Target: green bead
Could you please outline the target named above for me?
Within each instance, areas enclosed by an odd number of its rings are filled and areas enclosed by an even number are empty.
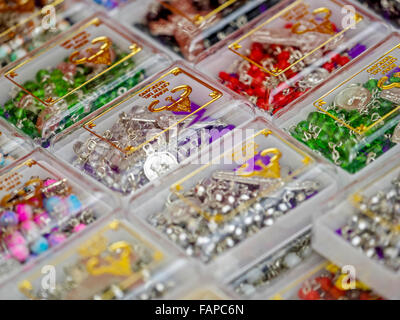
[[[370,91],[371,91],[376,88],[377,88],[378,82],[378,80],[376,79],[369,79],[364,85],[364,87]]]
[[[332,135],[337,131],[338,127],[334,123],[326,122],[322,125],[321,130],[321,131],[325,132],[328,135]]]
[[[24,83],[23,86],[27,91],[32,92],[39,88],[39,85],[36,83],[32,81],[28,81]]]
[[[317,139],[316,140],[317,144],[321,150],[329,149],[328,148],[328,144],[330,140],[330,138],[328,134],[322,131],[321,131]]]
[[[319,147],[316,141],[312,139],[309,140],[305,142],[307,146],[311,148],[313,150],[318,150],[319,148]]]
[[[397,76],[392,75],[389,80],[390,83],[400,83],[400,77],[395,77]]]
[[[340,117],[339,116],[339,113],[335,110],[334,109],[330,109],[328,112],[329,114],[336,118]]]
[[[313,112],[309,113],[309,114],[307,118],[307,121],[313,125],[316,125],[318,123],[319,119],[319,112]]]
[[[26,114],[25,109],[21,108],[15,108],[14,113],[15,117],[20,120],[21,119],[25,118]]]
[[[45,96],[45,92],[43,88],[38,88],[37,90],[33,91],[33,95],[41,99],[43,99]]]
[[[25,133],[32,137],[37,137],[38,135],[38,131],[35,125],[32,121],[28,120],[24,120],[22,123],[23,126],[22,129]]]
[[[86,77],[83,75],[79,75],[75,77],[74,80],[74,88],[75,88],[81,85],[86,81]]]
[[[356,144],[354,141],[350,140],[346,140],[342,145],[343,146],[338,147],[337,149],[341,155],[341,156],[350,161],[356,156],[355,148]]]
[[[54,91],[58,97],[61,97],[67,94],[69,89],[68,82],[64,81],[66,80],[59,79],[59,80],[54,81],[55,86],[55,90]]]
[[[50,79],[53,81],[60,80],[64,76],[61,70],[57,69],[53,69],[50,74]]]
[[[48,70],[42,69],[40,70],[36,73],[36,79],[38,82],[42,82],[42,80],[45,76],[49,76],[50,74],[50,72]]]
[[[4,105],[4,109],[8,111],[10,111],[13,107],[14,109],[15,105],[13,101],[12,100],[8,100]]]
[[[18,92],[17,96],[15,97],[14,101],[19,102],[27,93],[23,91],[19,91],[21,92]]]

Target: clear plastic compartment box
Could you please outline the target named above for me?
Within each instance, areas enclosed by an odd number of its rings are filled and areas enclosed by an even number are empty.
[[[42,149],[37,148],[11,165],[0,171],[0,223],[2,230],[0,237],[1,244],[0,259],[0,282],[3,282],[34,264],[38,259],[49,255],[78,235],[91,225],[114,212],[121,205],[118,201],[104,192],[104,188],[92,184],[66,165]]]
[[[184,57],[187,61],[193,61],[200,54],[218,43],[230,34],[239,29],[247,23],[255,19],[269,8],[278,2],[278,0],[243,0],[213,1],[208,0],[201,3],[191,0],[180,1],[172,0],[168,1],[158,0],[148,0],[146,1],[136,1],[125,6],[123,11],[121,10],[120,17],[127,23],[140,30],[149,37],[158,40],[158,42],[176,56]]]
[[[144,41],[114,21],[109,19],[102,13],[96,13],[72,28],[60,37],[55,39],[40,50],[22,60],[19,64],[6,72],[0,82],[4,93],[0,96],[1,116],[41,144],[46,147],[50,138],[77,123],[93,112],[100,109],[135,87],[143,80],[169,65],[169,59]]]
[[[254,117],[254,112],[250,104],[243,100],[234,98],[222,87],[182,63],[176,63],[156,75],[147,82],[134,94],[128,94],[102,113],[86,122],[79,130],[68,132],[55,139],[52,149],[56,154],[83,172],[100,181],[108,187],[125,197],[130,197],[152,183],[158,183],[158,179],[175,169],[182,163],[189,160],[197,151],[212,143]]]
[[[184,253],[216,275],[228,274],[236,270],[286,239],[288,235],[294,234],[310,223],[312,214],[318,203],[336,190],[336,182],[329,173],[329,169],[317,163],[310,156],[299,149],[297,144],[262,118],[258,118],[235,130],[224,138],[224,152],[221,153],[211,147],[199,157],[199,162],[187,164],[175,172],[173,177],[166,177],[159,186],[155,186],[145,194],[131,199],[129,216],[138,216],[147,221],[164,241],[171,241]]]
[[[198,58],[196,62],[196,68],[217,79],[232,90],[244,96],[257,106],[260,113],[267,113],[273,115],[295,105],[300,96],[313,93],[314,88],[327,81],[344,66],[351,61],[367,55],[368,51],[380,43],[382,39],[391,32],[390,28],[362,8],[349,1],[333,0],[324,1],[308,0],[282,1],[266,12],[258,19],[250,23]]]

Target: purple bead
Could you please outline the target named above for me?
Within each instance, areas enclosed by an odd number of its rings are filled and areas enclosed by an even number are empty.
[[[348,55],[353,59],[358,56],[366,50],[366,47],[364,45],[358,44],[353,47],[353,48],[348,51]]]
[[[5,211],[1,214],[0,221],[0,225],[5,228],[15,226],[17,225],[19,221],[18,216],[15,212],[11,211]]]
[[[379,258],[379,259],[383,259],[384,258],[384,254],[382,248],[380,247],[376,247],[375,249],[376,253]]]
[[[335,232],[337,234],[341,236],[342,236],[342,229],[340,228],[338,229],[336,229]]]

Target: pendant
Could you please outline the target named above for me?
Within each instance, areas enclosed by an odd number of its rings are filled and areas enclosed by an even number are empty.
[[[380,98],[387,100],[395,104],[400,105],[400,88],[398,87],[394,87],[396,88],[393,88],[381,91],[380,96]]]
[[[154,180],[160,177],[175,167],[178,163],[175,157],[171,153],[167,152],[156,152],[150,144],[146,144],[143,148],[147,155],[147,158],[144,164],[143,169],[146,176],[150,181]]]
[[[391,138],[391,141],[394,143],[399,144],[400,142],[400,122],[395,129]]]
[[[311,88],[316,86],[322,82],[328,77],[330,73],[326,69],[322,68],[318,68],[309,74],[304,78],[304,82],[306,83],[307,87]]]
[[[362,109],[371,101],[372,95],[370,91],[359,84],[354,84],[343,90],[335,97],[335,104],[340,108],[344,109],[348,111]]]

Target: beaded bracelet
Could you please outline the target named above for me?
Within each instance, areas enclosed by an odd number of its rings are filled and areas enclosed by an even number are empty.
[[[198,258],[207,263],[226,251],[234,247],[263,228],[270,227],[280,218],[318,193],[320,188],[318,182],[310,180],[299,182],[289,183],[285,186],[281,179],[269,178],[245,177],[230,171],[215,171],[212,176],[199,182],[190,190],[183,194],[184,199],[169,197],[164,211],[150,215],[148,219],[149,223],[166,235],[172,241],[185,250],[186,254]],[[268,165],[272,159],[267,155],[262,157],[258,154],[248,162],[254,163],[259,160]],[[242,165],[236,170],[242,170]]]
[[[192,39],[181,25],[184,24],[190,30],[195,30],[189,21],[168,9],[168,8],[159,4],[154,4],[150,9],[143,23],[137,23],[135,26],[156,38],[164,45],[187,59],[192,60],[198,53],[209,48],[243,26],[248,22],[264,12],[270,7],[280,0],[267,0],[239,17],[219,30],[210,34],[201,42],[197,43],[194,51],[191,45]],[[216,6],[216,2],[210,1],[204,1],[200,3],[194,0],[180,1],[179,6],[183,8],[186,13],[189,12],[191,16],[210,11]],[[199,27],[198,31],[204,29],[222,19],[229,14],[249,1],[247,0],[241,0],[236,2],[212,18],[210,22]],[[194,38],[196,31],[192,37]]]
[[[361,200],[361,202],[357,204],[357,208],[353,214],[348,218],[348,222],[343,226],[335,231],[337,234],[345,239],[354,247],[360,250],[371,259],[383,264],[387,267],[395,271],[400,270],[400,233],[397,231],[400,224],[400,175],[392,181],[390,188],[381,190],[369,197]]]
[[[156,132],[160,132],[167,129],[171,123],[176,123],[179,116],[172,114],[168,116],[162,115],[152,118],[148,115],[143,114],[143,108],[134,105],[129,113],[121,112],[117,121],[104,131],[101,138],[91,137],[84,142],[80,141],[75,142],[73,148],[77,156],[73,164],[81,170],[90,175],[110,188],[123,194],[128,194],[136,191],[148,183],[164,175],[190,156],[200,148],[211,143],[225,134],[234,129],[234,125],[227,125],[223,121],[206,118],[200,121],[201,115],[191,116],[187,118],[179,124],[176,138],[162,135],[146,143],[149,136],[154,136]],[[129,155],[121,151],[142,146],[142,147]],[[191,110],[199,109],[198,105],[191,103]],[[211,134],[203,134],[204,131]],[[190,113],[180,112],[184,114]]]
[[[243,296],[249,296],[253,294],[257,291],[268,286],[273,282],[282,277],[288,272],[307,259],[312,254],[311,243],[311,232],[309,231],[303,234],[272,255],[264,259],[235,279],[231,283],[237,293]]]
[[[7,195],[1,199],[0,220],[1,231],[0,236],[1,250],[0,275],[4,276],[17,266],[23,264],[53,247],[65,241],[69,236],[82,230],[89,224],[95,221],[96,215],[89,209],[84,209],[77,195],[73,194],[71,189],[66,180],[56,180],[49,178],[43,180],[33,176],[29,181],[24,184],[23,188],[15,190],[12,194]]]
[[[144,70],[135,71],[135,63],[133,59],[128,59],[80,89],[77,95],[71,95],[64,100],[63,106],[55,108],[46,107],[24,91],[18,90],[12,93],[12,99],[8,100],[0,110],[0,115],[15,125],[32,138],[42,137],[45,121],[51,117],[68,111],[68,115],[63,117],[62,121],[54,125],[52,134],[60,132],[101,107],[118,97],[143,80],[145,72]],[[103,65],[90,66],[83,64],[70,63],[67,58],[55,68],[39,70],[36,74],[35,80],[29,80],[22,85],[40,99],[45,99],[49,97],[61,97],[73,89],[78,87],[107,67]],[[114,59],[120,60],[127,55],[114,46],[112,51]],[[121,82],[116,85],[112,82],[121,76]],[[98,91],[100,86],[105,86],[106,90]]]
[[[271,70],[285,70],[294,62],[307,55],[314,45],[324,41],[326,35],[321,33],[314,33],[315,39],[309,40],[307,34],[297,34],[292,31],[294,24],[285,24],[285,29],[274,29],[262,28],[251,35],[251,42],[246,59],[239,59],[234,61],[228,70],[219,72],[219,80],[230,89],[246,97],[259,108],[273,114],[282,109],[312,88],[323,82],[329,75],[342,67],[365,51],[366,47],[360,43],[345,52],[339,53],[335,51],[344,38],[339,36],[331,43],[318,50],[278,76],[269,74],[247,60],[251,61]],[[302,71],[313,65],[313,70],[304,76]],[[336,27],[332,22],[332,28],[338,32]],[[315,64],[320,64],[319,68],[315,68]],[[319,61],[327,61],[323,63]]]
[[[332,264],[326,266],[324,271],[317,276],[314,276],[302,283],[301,287],[298,291],[297,296],[299,300],[382,300],[383,298],[374,293],[370,288],[358,280],[354,280],[354,288],[344,280],[349,276],[342,273],[340,268]]]
[[[309,113],[307,119],[300,122],[289,130],[291,135],[315,151],[350,173],[355,173],[363,168],[396,145],[400,140],[400,128],[397,118],[399,113],[394,113],[376,126],[371,129],[364,135],[360,135],[343,124],[336,121],[333,117],[340,119],[349,126],[355,128],[367,127],[389,113],[395,107],[395,102],[382,95],[382,89],[378,87],[378,79],[370,79],[363,84],[357,84],[351,85],[339,93],[332,105],[325,109],[332,117],[322,112],[316,111]],[[394,73],[389,79],[389,83],[400,83],[400,73]],[[384,131],[378,135],[373,133]]]

